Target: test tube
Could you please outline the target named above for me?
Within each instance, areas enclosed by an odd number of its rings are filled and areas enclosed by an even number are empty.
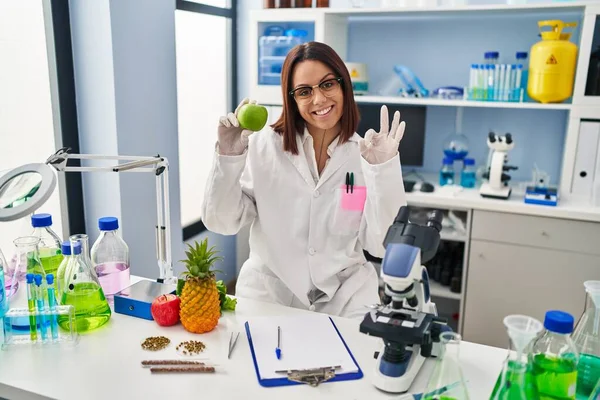
[[[516,67],[516,75],[514,88],[513,92],[515,96],[514,100],[518,100],[520,96],[521,88],[522,75],[523,69],[523,65],[519,63]]]
[[[34,276],[36,287],[37,285],[36,292],[36,298],[37,308],[39,316],[39,322],[42,341],[47,341],[47,332],[46,319],[44,314],[45,312],[45,306],[44,302],[45,296],[42,286],[42,277],[39,273]]]
[[[477,100],[482,100],[483,98],[484,77],[485,65],[481,63],[478,67],[477,85],[478,89],[477,91],[478,95],[477,96]]]
[[[32,342],[37,342],[37,323],[35,313],[36,309],[35,302],[35,293],[33,285],[34,275],[30,273],[26,274],[27,290],[28,309],[30,314],[29,316],[30,332],[30,338]]]
[[[471,99],[475,99],[475,92],[477,84],[477,64],[472,64],[471,67],[470,71],[469,86],[469,90]]]
[[[49,310],[51,314],[50,317],[50,324],[52,337],[53,341],[58,339],[58,328],[56,312],[56,301],[54,283],[54,278],[53,274],[46,275],[47,286],[48,304]]]
[[[500,66],[496,64],[495,66],[494,64],[494,72],[493,93],[493,97],[494,101],[498,101],[499,97],[499,86]]]
[[[504,84],[506,76],[506,66],[505,64],[501,64],[499,69],[499,73],[498,94],[498,100],[502,102],[504,95],[503,89],[504,91]]]

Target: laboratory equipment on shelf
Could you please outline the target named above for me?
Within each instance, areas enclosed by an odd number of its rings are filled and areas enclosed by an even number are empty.
[[[524,202],[528,204],[546,205],[551,206],[557,206],[559,194],[557,187],[553,187],[549,185],[550,177],[545,171],[539,170],[536,164],[534,166],[532,183],[526,186],[524,198]]]
[[[171,239],[169,193],[169,164],[167,159],[160,155],[149,157],[127,156],[114,156],[83,154],[71,154],[69,148],[62,148],[48,158],[45,163],[37,163],[24,165],[8,172],[0,177],[0,205],[5,205],[0,211],[0,222],[18,219],[31,214],[45,203],[53,192],[56,185],[56,172],[100,172],[107,173],[140,172],[152,173],[155,177],[156,187],[157,221],[155,225],[156,233],[156,250],[159,275],[157,282],[176,283],[177,279],[173,275],[171,252]],[[117,164],[104,166],[78,166],[68,165],[70,160],[99,161],[116,160]]]
[[[439,178],[439,182],[440,186],[451,185],[455,185],[455,173],[453,165],[454,162],[455,161],[448,157],[445,157],[442,162],[442,166],[439,173],[440,177]]]
[[[465,92],[468,100],[488,101],[523,102],[524,90],[522,86],[522,76],[523,66],[519,64],[508,64],[486,63],[484,64],[471,64],[469,76],[469,86]]]
[[[519,167],[507,165],[508,157],[508,152],[513,149],[515,144],[511,134],[508,133],[503,136],[497,135],[490,131],[487,141],[487,144],[491,154],[488,170],[484,172],[483,177],[488,182],[483,182],[480,188],[480,194],[482,197],[502,199],[509,199],[512,190],[509,184],[511,177],[507,172],[511,170],[515,170]]]
[[[369,89],[368,80],[367,65],[363,63],[346,62],[345,64],[348,70],[351,79],[353,91],[355,95],[366,95]]]
[[[538,21],[542,40],[532,46],[530,51],[529,78],[527,89],[529,97],[542,103],[550,103],[561,102],[572,96],[578,49],[576,44],[569,41],[572,33],[562,32],[566,28],[576,28],[577,22],[566,23],[559,20]],[[550,30],[543,29],[550,28]]]
[[[119,232],[119,223],[117,217],[104,217],[99,219],[98,224],[101,234],[95,242],[91,250],[91,256],[92,264],[109,303],[113,303],[113,296],[130,285],[130,268],[129,249]]]
[[[39,255],[44,271],[46,274],[50,273],[55,274],[63,258],[61,248],[61,239],[52,229],[52,215],[43,213],[45,214],[34,214],[31,218],[31,224],[34,229],[31,236],[36,236],[40,238],[39,249]]]
[[[546,332],[534,342],[531,356],[532,372],[539,393],[541,398],[564,399],[575,399],[577,379],[577,365],[580,357],[570,335],[573,330],[574,319],[569,313],[553,310],[547,312],[545,316],[544,325]]]
[[[279,26],[270,26],[265,29],[264,35],[259,38],[259,58],[258,83],[261,85],[281,85],[281,74],[284,60],[289,51],[294,47],[307,41],[308,32],[300,29],[292,29],[284,30]]]
[[[463,168],[461,174],[460,185],[465,188],[474,188],[476,184],[476,177],[475,160],[471,158],[465,158],[463,161]]]
[[[425,88],[421,81],[411,69],[403,65],[395,65],[393,68],[393,73],[390,79],[386,81],[384,85],[378,90],[378,94],[384,96],[418,97],[429,97],[429,90]]]
[[[426,395],[422,398],[424,400],[469,400],[469,396],[460,363],[460,344],[462,339],[459,334],[452,332],[444,332],[440,335],[441,345],[441,354],[435,362],[434,369],[425,390]]]
[[[543,326],[541,322],[531,317],[522,315],[508,315],[503,321],[510,339],[510,343],[508,354],[493,390],[490,400],[533,400],[539,398],[536,384],[532,377],[528,360],[531,347],[533,341],[539,334],[543,330]]]
[[[577,396],[589,396],[597,383],[600,379],[600,281],[585,281],[584,285],[586,293],[586,308],[583,314],[579,320],[572,336],[574,342],[580,355],[577,374]]]
[[[418,225],[408,222],[409,208],[403,205],[383,241],[386,250],[381,267],[385,293],[382,300],[383,305],[377,305],[366,315],[360,325],[360,332],[383,339],[382,349],[374,354],[377,359],[372,377],[373,385],[384,391],[394,393],[402,393],[408,390],[419,372],[426,358],[440,353],[439,335],[447,327],[445,319],[438,317],[436,308],[430,297],[429,279],[426,268],[422,265],[434,257],[438,248],[443,216],[442,212],[436,210],[431,213],[426,226]]]
[[[65,285],[65,278],[67,271],[68,266],[72,258],[71,245],[70,241],[63,242],[61,247],[63,256],[63,260],[60,265],[57,271],[56,276],[56,292],[57,298],[60,302]],[[80,244],[76,242],[76,246],[80,246]]]
[[[65,288],[62,294],[61,304],[74,306],[76,332],[84,332],[93,330],[102,326],[108,322],[111,316],[111,310],[95,272],[87,255],[88,247],[88,239],[86,235],[75,235],[70,237],[72,257],[71,265],[68,271]],[[69,329],[68,325],[70,322],[66,316],[58,316],[58,323],[62,329]],[[78,242],[81,246],[75,246]]]

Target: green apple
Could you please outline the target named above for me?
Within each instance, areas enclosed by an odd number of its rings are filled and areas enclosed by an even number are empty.
[[[267,123],[268,115],[267,109],[263,106],[255,104],[244,104],[238,112],[237,117],[241,127],[255,132],[262,130]]]

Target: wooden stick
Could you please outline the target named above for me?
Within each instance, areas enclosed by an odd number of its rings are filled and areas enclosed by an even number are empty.
[[[175,367],[167,368],[163,367],[153,368],[150,369],[151,373],[215,373],[215,367],[205,366],[197,366],[195,367]]]
[[[193,360],[145,360],[140,363],[144,366],[163,365],[205,365],[205,363],[201,361]]]

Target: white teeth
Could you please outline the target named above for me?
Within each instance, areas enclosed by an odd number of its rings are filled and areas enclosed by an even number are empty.
[[[314,112],[318,115],[324,115],[328,113],[331,109],[332,108],[331,106],[323,110],[318,111]]]

